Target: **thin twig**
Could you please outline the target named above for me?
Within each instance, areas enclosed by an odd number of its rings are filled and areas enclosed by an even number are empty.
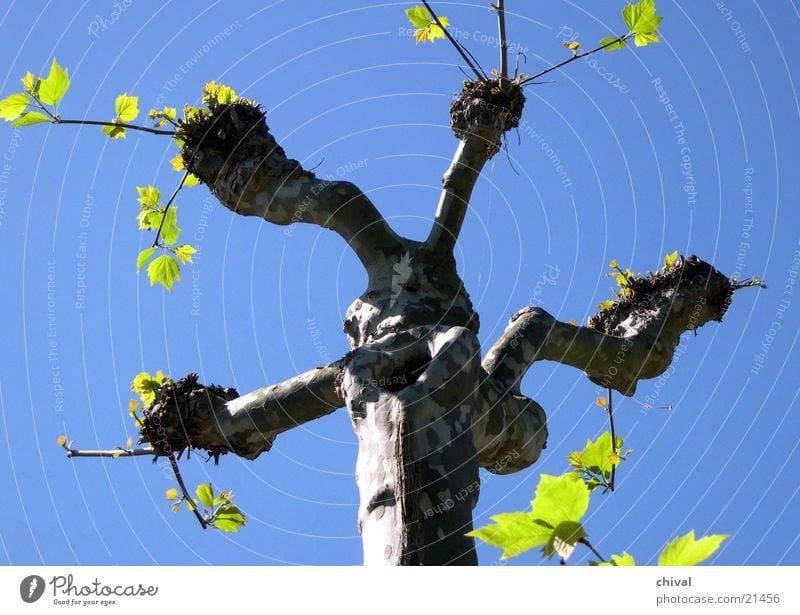
[[[166,204],[152,247],[158,247],[160,236],[166,218],[166,214],[183,185],[190,174],[187,170],[178,185],[173,192]]]
[[[602,50],[612,45],[626,40],[632,36],[632,33],[628,33],[612,40],[605,44],[583,53],[574,55],[565,60],[523,80],[519,83],[522,85],[534,80],[562,67],[574,61]]]
[[[609,425],[612,444],[612,460],[617,453],[616,446],[616,441],[615,428],[613,416],[613,396],[612,389],[608,388],[607,412],[609,420]],[[615,477],[616,463],[612,463],[609,490],[613,493],[615,486]]]
[[[467,54],[470,53],[459,44],[452,36],[441,22],[436,14],[432,9],[427,0],[422,0],[423,4],[433,18],[435,23],[440,27],[449,41],[453,45],[467,65],[473,72],[479,80],[483,80],[487,77],[480,71],[476,67]]]
[[[122,457],[132,457],[150,455],[154,455],[154,449],[149,447],[145,448],[133,449],[119,448],[112,450],[77,450],[65,447],[67,451],[67,458],[82,457],[109,457],[113,458]]]
[[[607,563],[607,561],[603,557],[592,545],[586,538],[582,538],[578,540],[578,542],[589,548],[592,553],[602,562]]]
[[[500,50],[500,74],[503,79],[508,79],[508,62],[507,51],[506,30],[504,6],[504,0],[497,0],[495,7],[498,14],[498,23]]]
[[[169,458],[170,463],[177,482],[181,490],[183,497],[189,504],[191,509],[194,513],[202,527],[205,530],[208,526],[208,522],[198,510],[186,487],[176,460],[174,453],[170,453]]]
[[[91,120],[69,119],[63,119],[53,116],[56,124],[63,124],[86,125],[117,127],[140,131],[152,134],[161,135],[167,135],[174,136],[177,132],[166,130],[161,130],[154,128],[129,124],[123,123],[119,123]]]

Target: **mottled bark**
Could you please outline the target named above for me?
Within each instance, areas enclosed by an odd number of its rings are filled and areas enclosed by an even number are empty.
[[[213,455],[232,453],[245,458],[254,459],[271,448],[276,436],[282,432],[330,413],[345,404],[336,391],[335,381],[341,371],[341,364],[337,362],[327,366],[313,369],[275,385],[267,386],[240,396],[234,389],[201,385],[194,373],[162,388],[156,403],[146,410],[141,440],[151,444],[158,454],[166,455],[188,448],[202,449]]]
[[[687,259],[680,258],[671,268],[632,283],[632,291],[612,307],[591,318],[589,327],[576,326],[558,321],[540,307],[526,307],[513,315],[504,333],[488,352],[482,367],[511,391],[518,392],[521,380],[532,363],[539,360],[551,360],[581,369],[592,382],[630,396],[634,394],[639,380],[656,377],[666,370],[683,333],[694,330],[712,320],[720,321],[730,302],[732,289],[729,279],[710,265],[693,256]]]

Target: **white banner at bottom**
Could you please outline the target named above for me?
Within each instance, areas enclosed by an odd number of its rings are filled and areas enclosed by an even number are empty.
[[[0,613],[106,613],[116,615],[155,612],[251,613],[314,614],[348,611],[384,615],[418,613],[439,615],[462,609],[465,613],[534,612],[546,608],[566,613],[589,612],[596,614],[697,612],[767,614],[800,613],[800,567],[698,567],[694,568],[622,567],[565,567],[401,568],[316,567],[0,567]]]

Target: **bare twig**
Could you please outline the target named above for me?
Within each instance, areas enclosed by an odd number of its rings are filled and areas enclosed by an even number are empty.
[[[615,428],[613,416],[612,398],[613,394],[611,388],[608,388],[607,406],[606,409],[608,415],[612,446],[612,459],[615,457],[617,452],[616,447],[616,441]],[[611,468],[611,473],[610,482],[607,488],[613,493],[615,486],[615,472],[617,463],[612,463]]]
[[[155,455],[154,449],[149,447],[136,449],[119,447],[112,450],[78,450],[65,447],[68,458],[85,457],[108,457],[112,458],[125,457],[132,457],[150,455]]]
[[[586,538],[582,538],[577,541],[588,548],[589,548],[592,553],[602,562],[606,563],[607,561],[602,556],[592,545]]]
[[[500,74],[503,79],[508,79],[508,64],[507,49],[506,30],[504,6],[504,0],[497,0],[497,4],[494,5],[498,15],[498,23],[500,50]]]
[[[616,38],[604,44],[583,53],[576,54],[563,61],[548,68],[534,75],[527,77],[519,83],[520,85],[524,85],[555,70],[556,70],[574,61],[602,50],[617,43],[624,41],[631,37],[633,33],[627,33]]]
[[[487,78],[484,72],[476,68],[477,60],[475,60],[475,64],[470,58],[471,54],[461,45],[456,41],[441,22],[436,14],[432,9],[427,0],[422,0],[423,4],[433,18],[435,23],[440,27],[449,41],[453,45],[467,65],[473,72],[479,80],[483,80]]]
[[[177,132],[168,130],[161,130],[154,128],[129,124],[123,123],[119,123],[91,120],[69,119],[62,119],[57,116],[52,116],[55,123],[60,124],[88,125],[117,127],[140,131],[152,134],[174,136]]]
[[[200,524],[203,529],[205,529],[209,526],[208,522],[199,511],[193,499],[188,492],[184,482],[174,454],[175,453],[170,453],[169,458],[170,463],[177,482],[181,490],[184,499],[188,502],[191,509],[194,513]]]

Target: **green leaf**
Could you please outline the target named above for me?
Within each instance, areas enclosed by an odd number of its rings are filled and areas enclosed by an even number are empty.
[[[501,559],[507,559],[544,544],[549,540],[553,532],[553,528],[537,522],[526,512],[501,513],[490,518],[494,524],[484,526],[466,534],[475,537],[492,546],[503,549]]]
[[[116,118],[115,122],[127,123],[132,121],[137,117],[139,112],[138,105],[138,96],[128,96],[125,92],[116,98],[115,105]]]
[[[721,534],[706,536],[696,540],[694,530],[690,530],[686,535],[676,538],[667,545],[659,556],[658,566],[689,566],[699,564],[712,555],[729,535]]]
[[[23,112],[20,116],[11,123],[13,127],[22,127],[51,121],[47,115],[35,111]]]
[[[611,554],[611,565],[622,566],[635,566],[635,562],[633,557],[629,554],[627,552],[623,552],[622,556]]]
[[[143,209],[137,214],[138,228],[141,230],[153,230],[158,228],[162,217],[162,213],[156,210]]]
[[[179,265],[169,254],[164,254],[150,261],[147,271],[151,286],[158,282],[171,292],[174,281],[179,281]]]
[[[193,174],[189,173],[184,181],[183,186],[188,188],[192,187],[196,185],[200,182],[199,178]]]
[[[554,528],[564,521],[579,521],[588,508],[590,493],[586,485],[573,473],[567,473],[557,477],[542,473],[532,504],[531,519],[544,521]]]
[[[61,68],[55,59],[53,59],[49,73],[46,79],[41,79],[38,88],[38,98],[43,104],[57,105],[63,97],[69,86],[69,79],[67,70]]]
[[[621,49],[626,46],[626,41],[622,40],[621,41],[615,40],[619,37],[610,36],[602,38],[599,42],[599,46],[604,46],[604,51],[612,51]]]
[[[656,15],[655,0],[641,0],[637,4],[627,4],[622,11],[623,20],[631,33],[638,34],[651,34],[656,31],[662,19],[661,17]]]
[[[125,128],[118,126],[103,126],[102,130],[107,136],[113,140],[121,138],[125,138]]]
[[[182,156],[179,151],[174,157],[170,159],[170,165],[174,171],[182,171],[185,169]]]
[[[587,440],[585,448],[581,454],[584,467],[604,476],[610,476],[613,465],[617,465],[619,461],[618,455],[615,460],[611,458],[613,453],[610,433],[607,431],[601,434],[594,442]],[[622,439],[617,436],[617,444],[616,451],[619,451],[622,445]]]
[[[177,208],[172,206],[164,212],[164,219],[161,228],[161,237],[166,245],[171,245],[175,243],[180,233],[180,229],[177,225]]]
[[[131,390],[139,396],[144,406],[149,406],[155,401],[156,393],[160,388],[163,380],[155,378],[148,373],[143,371],[137,374],[134,378],[130,386]]]
[[[151,257],[157,248],[154,246],[141,250],[137,258],[136,266],[138,272]]]
[[[197,250],[192,246],[188,244],[183,244],[175,249],[175,253],[179,260],[183,263],[192,263],[192,255],[196,253]]]
[[[597,309],[600,311],[604,311],[610,309],[614,306],[615,302],[612,300],[607,300],[603,301],[597,305]]]
[[[177,490],[174,488],[170,488],[165,491],[165,496],[167,500],[177,500],[179,496]]]
[[[136,188],[138,195],[137,200],[143,208],[153,208],[158,205],[160,198],[160,191],[155,186],[149,185],[144,187],[136,186]]]
[[[23,85],[23,89],[29,94],[36,96],[38,93],[38,88],[41,81],[38,77],[35,77],[29,70],[21,80]]]
[[[635,46],[640,47],[646,46],[651,43],[655,43],[659,42],[660,38],[658,34],[654,33],[639,33],[634,36],[634,42]]]
[[[212,507],[214,498],[211,484],[201,483],[197,487],[195,492],[198,498],[203,505],[207,507]]]
[[[664,262],[664,266],[666,270],[670,269],[676,262],[679,255],[677,250],[672,253],[665,256]]]
[[[581,524],[575,521],[564,521],[557,526],[553,531],[548,541],[543,548],[543,554],[549,558],[556,553],[562,560],[566,561],[572,553],[577,542],[587,536]]]
[[[239,528],[246,525],[245,518],[238,507],[231,505],[219,507],[212,520],[212,524],[217,528],[226,532],[237,532]]]
[[[10,122],[17,119],[28,105],[30,101],[26,93],[18,93],[17,94],[13,94],[0,101],[0,118]]]
[[[430,14],[424,6],[416,6],[405,10],[405,12],[407,17],[412,26],[416,28],[424,28],[428,26],[432,20]]]

